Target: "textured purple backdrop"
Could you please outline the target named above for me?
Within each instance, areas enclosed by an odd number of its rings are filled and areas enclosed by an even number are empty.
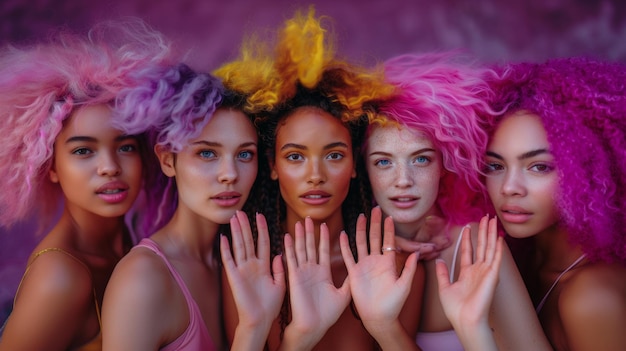
[[[188,62],[198,69],[211,70],[236,55],[243,34],[253,31],[273,29],[293,14],[294,10],[314,4],[318,13],[330,16],[339,40],[338,47],[341,54],[364,63],[372,64],[401,53],[463,48],[486,62],[517,61],[527,60],[538,61],[553,57],[584,55],[626,62],[626,2],[619,0],[529,0],[525,1],[487,0],[385,0],[373,1],[363,0],[345,1],[335,0],[297,1],[283,0],[272,1],[254,0],[179,0],[175,1],[135,0],[93,1],[73,0],[0,0],[0,44],[34,41],[46,36],[51,29],[65,26],[78,30],[85,30],[98,21],[129,16],[140,17],[176,41],[182,49],[189,50]],[[37,219],[32,220],[9,231],[0,227],[0,323],[14,293],[27,256],[36,242],[31,225]]]

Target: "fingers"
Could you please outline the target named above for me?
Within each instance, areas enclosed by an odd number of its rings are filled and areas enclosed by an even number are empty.
[[[256,252],[254,241],[252,234],[251,226],[250,225],[249,220],[245,212],[241,211],[236,211],[235,215],[236,215],[239,221],[242,231],[246,257],[250,258],[256,256]]]
[[[379,206],[372,208],[370,219],[370,230],[369,235],[371,254],[376,255],[381,254],[381,251],[377,248],[386,247],[391,247],[395,248],[393,239],[390,246],[385,243],[385,245],[381,246],[382,239],[381,238],[382,211]],[[388,241],[387,233],[387,221],[385,221],[385,241]],[[393,226],[393,222],[391,220],[391,225]],[[393,228],[392,226],[392,234],[393,232]],[[387,218],[390,219],[390,217]]]
[[[367,232],[366,234],[367,226],[367,220],[364,214],[361,213],[358,217],[357,221],[356,232],[356,236],[355,240],[357,249],[357,257],[364,257],[368,255],[367,240]]]
[[[463,228],[461,235],[462,235],[461,242],[461,267],[466,267],[471,265],[473,261],[473,250],[471,240],[471,229],[469,225]]]
[[[489,219],[487,227],[488,227],[486,235],[487,237],[487,245],[485,255],[485,259],[487,263],[493,263],[494,259],[497,248],[496,247],[498,240],[497,225],[496,218],[491,218],[493,219]]]
[[[384,234],[383,243],[382,247],[384,251],[383,254],[390,252],[396,253],[395,240],[395,236],[393,219],[391,217],[387,217],[384,222]],[[380,232],[378,232],[379,241],[380,239]],[[380,229],[380,224],[378,226]]]
[[[284,237],[283,242],[284,240],[285,253],[287,264],[289,277],[291,278],[294,273],[295,275],[296,268],[298,267],[298,263],[294,247],[294,240],[288,232]]]
[[[256,220],[258,233],[257,242],[257,256],[265,262],[269,262],[270,258],[270,246],[271,248],[267,223],[264,216],[258,212],[256,215]]]
[[[240,264],[246,260],[246,250],[241,227],[239,219],[236,214],[231,217],[230,221],[231,233],[232,247],[236,264]]]
[[[278,256],[275,256],[272,262],[272,272],[274,284],[281,287],[286,288],[285,273],[285,272],[281,255],[276,255]]]
[[[485,255],[487,248],[487,234],[488,220],[488,216],[485,216],[480,219],[478,230],[478,236],[476,252],[476,262],[485,262]]]
[[[223,264],[227,273],[232,269],[234,269],[236,266],[232,257],[230,247],[228,240],[228,238],[224,235],[220,235],[220,250]]]
[[[303,264],[307,262],[307,254],[305,242],[305,230],[301,222],[297,222],[295,225],[295,235],[294,239],[295,243],[295,256],[297,265]]]
[[[419,259],[420,253],[415,251],[414,253],[410,254],[406,260],[405,264],[400,277],[399,276],[398,282],[405,286],[410,286],[412,282],[417,268],[417,264]]]
[[[317,256],[315,240],[315,230],[314,226],[313,221],[310,217],[305,217],[305,238],[306,256],[306,260],[310,262],[317,262]]]
[[[349,240],[348,235],[344,232],[346,231],[342,231],[340,235],[340,247],[343,259],[346,266],[349,272],[356,263],[354,258],[349,244]]]
[[[441,291],[445,289],[449,286],[451,285],[450,280],[449,271],[446,262],[442,259],[437,259],[435,268],[436,270],[436,274],[438,285],[438,290]]]
[[[325,222],[320,225],[320,232],[319,255],[319,261],[320,265],[326,266],[330,268],[330,256],[329,231]],[[313,246],[314,244],[314,235],[310,235],[313,237]]]

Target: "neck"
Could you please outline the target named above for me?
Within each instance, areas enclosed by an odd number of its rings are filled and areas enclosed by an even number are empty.
[[[537,256],[537,266],[542,270],[548,270],[561,271],[571,264],[575,260],[583,254],[582,249],[569,243],[567,230],[557,223],[543,231],[535,236],[535,241]]]
[[[161,245],[168,255],[192,258],[200,261],[204,261],[207,265],[213,265],[215,258],[213,253],[216,238],[218,238],[220,224],[216,223],[189,211],[185,211],[179,206],[172,218],[165,226],[152,236]]]
[[[96,215],[92,213],[77,213],[66,206],[55,228],[63,232],[70,233],[72,245],[78,250],[90,254],[101,256],[105,256],[112,255],[120,258],[125,252],[124,243],[124,236],[128,232],[124,221],[124,217],[104,217]]]

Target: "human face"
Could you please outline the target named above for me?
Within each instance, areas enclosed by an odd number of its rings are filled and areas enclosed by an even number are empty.
[[[74,211],[84,211],[104,217],[114,217],[123,216],[130,208],[140,190],[142,179],[142,165],[138,142],[135,137],[129,136],[111,126],[112,110],[104,104],[81,107],[69,117],[55,141],[53,165],[49,173],[50,181],[59,184],[64,194],[66,207]]]
[[[348,193],[351,178],[356,176],[351,137],[348,129],[336,118],[321,109],[309,107],[298,108],[279,126],[276,133],[275,157],[271,173],[272,179],[278,180],[281,195],[286,204],[288,218],[299,220],[309,216],[315,221],[329,221],[330,216],[341,217],[341,206]]]
[[[216,111],[209,122],[202,130],[199,136],[191,140],[185,148],[175,155],[170,152],[156,152],[161,161],[162,169],[166,175],[176,178],[179,202],[178,211],[190,211],[216,224],[227,224],[236,211],[242,208],[249,194],[256,177],[258,168],[257,157],[257,132],[251,122],[241,111],[223,108]]]
[[[558,190],[558,177],[553,156],[550,152],[550,148],[545,131],[539,117],[526,111],[520,111],[504,118],[498,127],[489,144],[486,158],[487,168],[487,174],[486,183],[489,194],[501,223],[508,234],[518,238],[529,237],[542,232],[556,224],[559,218],[559,214],[554,199]]]
[[[423,220],[433,210],[439,191],[439,182],[442,175],[442,162],[440,153],[435,149],[430,139],[420,132],[413,131],[407,128],[394,125],[374,126],[367,142],[366,159],[366,166],[375,200],[386,215],[392,216],[399,231],[404,232],[403,228],[411,228],[411,233],[400,233],[406,236],[414,234]]]

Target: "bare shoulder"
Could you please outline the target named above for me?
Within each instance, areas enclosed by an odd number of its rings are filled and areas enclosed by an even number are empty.
[[[626,350],[626,333],[622,330],[626,324],[626,268],[615,264],[596,263],[586,265],[575,271],[575,274],[566,281],[559,296],[558,309],[565,336],[569,345],[576,345],[579,350]]]
[[[576,318],[586,318],[605,314],[609,315],[617,313],[626,314],[626,267],[617,264],[597,263],[592,263],[584,266],[577,270],[563,286],[559,299],[559,309],[563,317]]]

